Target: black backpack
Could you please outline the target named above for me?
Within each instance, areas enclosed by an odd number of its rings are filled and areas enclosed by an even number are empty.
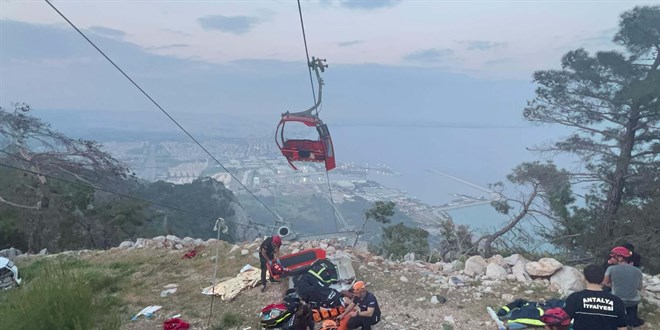
[[[307,273],[313,276],[327,286],[334,283],[338,282],[338,272],[336,267],[333,263],[326,259],[319,259],[313,263],[307,271]]]
[[[313,308],[321,307],[330,308],[341,306],[341,295],[335,290],[326,285],[320,281],[314,276],[308,273],[304,273],[294,278],[294,285],[297,292],[301,299],[308,303]]]
[[[262,312],[260,323],[263,328],[269,329],[273,329],[280,328],[289,323],[289,322],[293,315],[294,314],[286,309],[282,309],[275,307],[273,307],[266,312]]]

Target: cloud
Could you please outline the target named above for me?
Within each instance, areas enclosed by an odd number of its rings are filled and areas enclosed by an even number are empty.
[[[506,42],[495,42],[480,40],[460,40],[456,42],[463,44],[467,46],[467,50],[490,50],[492,49],[504,47],[508,45]]]
[[[127,34],[126,33],[120,30],[105,27],[99,26],[93,26],[87,29],[91,31],[91,32],[102,35],[108,37],[116,37],[120,38],[125,36]]]
[[[204,30],[218,30],[224,32],[236,34],[238,35],[247,33],[253,28],[255,24],[261,21],[259,18],[246,16],[233,16],[214,15],[197,18],[197,20]]]
[[[400,0],[341,0],[339,5],[346,8],[357,9],[365,9],[367,10],[372,9],[376,9],[388,7],[392,7],[400,2]]]
[[[191,46],[188,44],[184,44],[178,43],[180,44],[171,44],[159,46],[151,47],[145,49],[150,50],[161,50],[168,49],[181,48],[185,48]]]
[[[404,62],[405,61],[415,62],[436,63],[446,59],[455,52],[450,49],[441,49],[432,48],[428,49],[425,49],[413,52],[403,57]]]
[[[229,136],[240,130],[247,134],[262,130],[253,129],[253,121],[266,122],[268,129],[273,129],[283,111],[305,109],[310,105],[308,70],[301,70],[299,61],[283,61],[263,59],[241,60],[223,64],[211,63],[151,52],[126,40],[97,36],[99,44],[128,72],[161,104],[186,127],[221,127],[223,136]],[[331,93],[323,100],[327,109],[333,109],[324,120],[337,121],[367,122],[386,113],[388,122],[408,120],[411,114],[400,109],[414,109],[416,116],[428,117],[429,122],[467,122],[472,118],[483,118],[479,121],[510,124],[520,116],[517,112],[509,117],[501,117],[519,100],[524,100],[534,93],[528,81],[495,81],[475,79],[468,76],[449,72],[438,65],[413,65],[337,64],[330,67],[325,81]],[[147,111],[151,129],[162,127],[172,129],[173,125],[140,97],[135,97],[135,88],[124,79],[117,79],[117,74],[111,65],[68,27],[0,21],[3,33],[0,84],[0,100],[29,102],[36,107],[56,109],[85,109],[91,114],[104,110],[118,121],[126,118],[120,111]],[[455,63],[456,53],[440,48],[415,52],[431,58]],[[460,111],[448,119],[444,113],[438,118],[437,97],[443,98],[443,106],[450,108],[471,109],[479,113]],[[229,114],[243,119],[229,124],[225,119]],[[501,111],[493,112],[493,98],[501,105]],[[106,127],[125,127],[96,119]],[[70,122],[67,124],[88,129],[83,123]],[[473,98],[473,94],[488,95],[484,98]],[[273,104],[281,104],[274,110]]]
[[[515,62],[515,59],[513,58],[499,58],[495,59],[484,62],[484,65],[491,66],[503,64],[510,64]]]
[[[364,43],[364,40],[351,40],[353,41],[349,41],[339,42],[337,45],[340,47],[348,47]]]
[[[176,35],[183,36],[192,36],[192,34],[185,32],[177,30],[171,29],[161,29],[161,31]]]

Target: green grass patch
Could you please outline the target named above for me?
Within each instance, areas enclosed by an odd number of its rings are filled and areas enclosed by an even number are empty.
[[[2,320],[3,328],[20,330],[37,329],[69,329],[73,330],[94,329],[119,329],[120,321],[116,312],[118,303],[116,299],[109,299],[104,292],[115,282],[104,275],[99,277],[100,272],[80,271],[84,269],[89,269],[90,265],[79,261],[34,262],[28,267],[29,271],[25,278],[26,282],[23,286],[12,290],[4,297],[4,301],[0,306],[0,320]]]
[[[226,313],[222,316],[221,320],[221,324],[220,326],[224,329],[233,328],[241,325],[245,322],[245,318],[242,316],[238,314],[230,313]]]

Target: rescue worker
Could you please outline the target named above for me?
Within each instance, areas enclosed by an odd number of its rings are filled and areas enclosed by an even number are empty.
[[[340,320],[344,318],[348,313],[352,313],[352,317],[348,320],[347,327],[350,330],[360,328],[363,330],[371,330],[371,326],[377,324],[380,320],[381,316],[381,312],[375,295],[367,291],[365,283],[362,281],[358,281],[353,284],[352,290],[353,288],[354,297],[352,302],[338,318]],[[357,305],[358,309],[353,312],[353,311]]]
[[[261,244],[259,252],[260,260],[262,292],[266,292],[266,272],[268,268],[267,265],[272,265],[277,262],[279,262],[279,250],[282,243],[280,235],[275,235],[267,238]],[[275,279],[274,279],[272,274],[270,274],[269,282],[279,282]]]
[[[604,278],[604,271],[602,267],[598,265],[589,265],[584,268],[583,273],[587,282],[586,289],[582,291],[572,293],[566,298],[566,302],[564,308],[568,315],[573,318],[573,330],[626,330],[626,317],[624,304],[621,298],[602,290],[601,284]]]

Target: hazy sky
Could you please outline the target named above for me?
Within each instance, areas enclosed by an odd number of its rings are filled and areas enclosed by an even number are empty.
[[[302,6],[311,54],[327,58],[333,63],[358,64],[367,63],[437,67],[482,78],[506,78],[527,79],[533,70],[557,65],[559,57],[568,50],[578,47],[597,49],[608,45],[621,13],[637,5],[658,3],[654,1],[474,1],[408,0],[330,0],[310,1],[302,0]],[[105,36],[133,43],[142,47],[149,53],[220,63],[243,59],[264,59],[300,61],[304,56],[296,1],[119,1],[64,1],[54,0],[54,4],[79,26]],[[20,1],[2,0],[0,14],[1,19],[41,24],[63,24],[62,20],[42,1]]]
[[[532,158],[525,148],[535,144],[559,139],[566,132],[557,127],[531,128],[521,115],[527,100],[534,97],[533,71],[559,67],[561,56],[568,51],[582,47],[590,51],[611,50],[620,14],[636,6],[658,4],[654,1],[411,1],[303,0],[302,4],[310,55],[329,59],[321,118],[332,128],[340,161],[383,161],[402,167],[414,165],[422,184],[427,177],[424,169],[435,168],[483,184],[500,180],[517,162]],[[296,1],[57,1],[52,2],[187,128],[196,134],[228,127],[245,129],[252,133],[272,134],[282,112],[305,110],[312,102]],[[80,121],[67,120],[65,124],[96,128],[126,129],[163,127],[177,129],[44,2],[0,0],[0,107],[20,100],[57,117],[64,110],[88,111]],[[501,129],[478,129],[490,125]]]

